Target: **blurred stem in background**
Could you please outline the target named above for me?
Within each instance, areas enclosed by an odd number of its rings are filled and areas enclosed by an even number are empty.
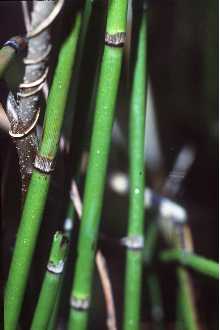
[[[90,152],[85,188],[82,220],[80,228],[78,247],[78,255],[76,263],[75,275],[72,293],[70,302],[71,306],[69,320],[69,329],[77,329],[81,330],[86,328],[88,316],[88,312],[91,296],[92,280],[97,239],[100,220],[104,189],[108,156],[110,146],[113,118],[117,94],[122,62],[123,46],[125,37],[127,13],[127,0],[112,0],[109,5],[105,43],[98,88]]]
[[[158,278],[156,272],[152,267],[152,261],[154,257],[158,238],[158,229],[157,222],[155,218],[150,222],[148,222],[145,238],[143,256],[144,262],[147,267],[146,274],[146,284],[148,289],[147,291],[151,309],[151,316],[153,323],[153,329],[158,330],[163,330],[164,328],[163,320],[164,314],[161,293],[160,286]]]
[[[25,289],[38,234],[47,197],[51,172],[58,145],[60,134],[72,72],[74,64],[75,56],[81,21],[81,13],[78,13],[74,19],[74,24],[71,33],[64,42],[61,48],[55,73],[47,105],[44,126],[44,132],[39,153],[36,158],[33,173],[24,206],[21,221],[18,232],[14,251],[5,292],[5,330],[12,330],[16,328],[22,305]],[[57,92],[62,90],[62,93]]]
[[[40,294],[37,305],[35,311],[34,316],[31,327],[32,330],[47,330],[49,322],[59,288],[62,276],[68,244],[67,243],[67,238],[60,232],[56,232],[53,239],[49,260],[47,266],[47,270],[43,282]]]
[[[159,281],[157,275],[155,271],[150,271],[148,272],[146,282],[148,290],[148,295],[150,302],[151,311],[151,315],[153,323],[153,329],[156,330],[164,330],[163,320],[164,316],[162,301],[160,286]]]
[[[128,236],[123,240],[127,249],[125,280],[125,301],[124,322],[123,326],[125,330],[138,330],[140,326],[141,283],[142,279],[143,253],[144,239],[143,235],[144,227],[144,188],[145,184],[144,173],[144,148],[145,126],[146,99],[147,87],[146,62],[147,64],[147,14],[142,1],[138,2],[133,1],[133,22],[134,26],[132,40],[135,51],[134,56],[134,71],[131,73],[132,77],[130,114],[129,125],[129,151],[130,173],[130,189],[129,208],[128,231]]]
[[[177,262],[186,267],[188,267],[200,273],[211,277],[215,279],[218,279],[219,275],[219,267],[218,263],[212,260],[208,259],[205,258],[192,253],[188,253],[183,250],[175,249],[171,250],[165,250],[160,253],[160,257],[161,261],[166,262]]]
[[[190,280],[187,271],[182,267],[178,267],[177,270],[178,287],[177,304],[177,323],[176,325],[178,330],[198,330],[197,323],[197,319],[195,307],[192,295],[192,290],[190,286]]]

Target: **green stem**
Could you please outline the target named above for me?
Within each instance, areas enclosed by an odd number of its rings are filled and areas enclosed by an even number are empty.
[[[39,171],[34,168],[24,206],[20,225],[18,231],[17,238],[6,287],[5,298],[5,330],[13,330],[16,328],[22,304],[32,258],[34,251],[47,196],[50,179],[50,174]],[[77,14],[71,33],[65,41],[61,49],[47,105],[44,126],[44,132],[39,155],[49,160],[53,160],[57,150],[67,97],[73,67],[81,20],[81,16]]]
[[[188,267],[205,275],[207,275],[216,279],[220,278],[219,277],[219,264],[216,262],[212,260],[207,259],[203,257],[177,249],[173,249],[171,250],[166,250],[160,253],[160,259],[165,262],[177,262],[184,266]]]
[[[143,240],[144,220],[144,144],[145,122],[146,100],[146,80],[146,63],[147,31],[147,17],[146,12],[143,12],[140,24],[140,29],[138,34],[137,49],[132,89],[131,94],[131,103],[129,127],[130,134],[129,139],[130,171],[130,188],[129,209],[128,240],[136,237]],[[133,249],[128,247],[126,263],[125,296],[124,329],[127,330],[135,330],[140,329],[140,306],[143,253],[142,249]],[[142,14],[136,12],[137,16]]]
[[[76,56],[76,64],[74,69],[74,73],[72,79],[74,79],[74,85],[72,85],[68,98],[66,110],[66,115],[64,119],[64,129],[67,139],[71,139],[71,134],[73,122],[74,111],[76,101],[76,97],[78,92],[79,86],[79,78],[80,68],[82,64],[83,52],[85,45],[86,38],[88,31],[89,23],[91,15],[92,9],[92,5],[93,5],[91,0],[86,0],[85,3],[82,13],[82,19],[81,26],[80,30]]]
[[[157,276],[154,272],[149,272],[147,275],[147,285],[151,308],[151,313],[152,319],[154,323],[154,327],[153,328],[157,330],[162,330],[164,329],[163,322],[163,309],[161,295],[159,283]]]
[[[156,219],[149,223],[146,230],[146,232],[144,244],[143,259],[145,264],[150,265],[152,259],[155,252],[155,247],[157,242],[158,232],[157,224]]]
[[[178,289],[177,314],[177,321],[178,319],[177,325],[177,329],[182,330],[182,329],[187,330],[198,330],[197,322],[196,318],[196,314],[193,297],[192,296],[192,291],[190,287],[190,284],[189,277],[186,270],[182,267],[178,267],[177,270],[177,275],[179,287]]]
[[[78,305],[88,305],[90,300],[95,255],[98,232],[104,188],[112,128],[113,118],[121,69],[123,49],[122,47],[115,47],[106,44],[104,50],[99,81],[91,145],[85,188],[82,219],[80,229],[78,248],[78,256],[76,264],[74,283],[71,298],[72,303],[69,320],[69,329],[76,329],[80,330],[85,329],[87,323],[88,313],[87,308],[82,309],[75,307]],[[107,21],[107,34],[115,34],[121,32],[125,32],[126,27],[127,9],[127,0],[111,0],[109,6],[109,11]]]
[[[41,329],[42,330],[47,329],[48,324],[53,308],[54,302],[55,302],[64,266],[64,262],[67,250],[67,241],[64,235],[60,232],[56,232],[54,236],[48,264],[46,273],[44,278],[43,283],[37,305],[35,311],[33,321],[31,327],[32,330],[37,330]]]
[[[50,320],[48,325],[47,330],[54,330],[56,326],[56,322],[58,315],[60,303],[60,300],[63,287],[63,284],[65,284],[64,280],[66,269],[67,268],[65,268],[61,278],[60,281],[57,294],[56,297],[55,302],[51,315]],[[70,199],[67,211],[67,213],[64,225],[64,231],[65,235],[68,239],[70,241],[73,228],[74,224],[74,214],[75,216],[73,204],[71,200]],[[68,247],[67,256],[68,258],[69,249],[69,245]],[[65,222],[67,221],[68,223]]]
[[[6,42],[0,50],[0,78],[2,78],[5,72],[9,66],[12,61],[15,57],[18,52],[22,50],[26,47],[26,40],[21,37],[17,36],[10,39],[10,40]]]

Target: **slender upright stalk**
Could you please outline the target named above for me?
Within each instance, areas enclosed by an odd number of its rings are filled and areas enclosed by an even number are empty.
[[[137,50],[135,59],[134,72],[131,94],[131,102],[129,126],[129,139],[130,173],[130,186],[128,236],[126,239],[127,252],[125,278],[125,301],[124,322],[123,326],[125,330],[138,330],[140,327],[140,309],[141,287],[144,237],[143,239],[144,221],[144,146],[145,124],[146,96],[147,89],[146,86],[146,69],[147,25],[147,16],[145,11],[141,7],[141,12],[134,11],[134,15],[140,15],[140,20],[137,44]]]
[[[106,261],[103,255],[99,249],[96,254],[96,258],[95,259],[97,268],[101,283],[105,300],[106,304],[107,318],[106,324],[108,329],[111,330],[115,330],[117,329],[116,322],[116,316],[113,296],[111,283],[110,278],[107,267]],[[71,196],[72,202],[74,206],[79,219],[81,219],[82,215],[82,209],[83,209],[81,200],[77,186],[75,182],[73,180],[71,191]]]
[[[35,128],[39,115],[39,107],[40,91],[45,81],[48,70],[46,66],[49,53],[51,48],[49,27],[40,33],[29,38],[28,45],[27,57],[25,60],[25,70],[23,82],[19,87],[20,90],[17,96],[19,96],[19,102],[18,104],[11,93],[9,94],[7,110],[8,116],[10,123],[10,134],[15,142],[18,154],[21,176],[23,197],[26,194],[33,167],[32,165],[38,148],[38,143]],[[35,30],[40,24],[46,20],[52,11],[55,5],[55,1],[33,1],[33,9],[31,15],[31,23],[29,27],[31,30]]]
[[[219,267],[218,263],[212,260],[210,260],[200,256],[177,249],[172,249],[174,250],[166,250],[161,252],[160,255],[160,259],[165,262],[178,262],[182,265],[190,268],[202,274],[207,275],[216,279],[218,279],[219,275]]]
[[[27,281],[32,258],[36,243],[48,191],[51,171],[53,167],[53,163],[57,150],[67,97],[74,61],[81,20],[81,15],[77,15],[74,21],[74,25],[70,34],[63,44],[60,52],[56,69],[48,101],[44,126],[44,132],[39,154],[37,156],[34,164],[35,168],[33,172],[29,188],[24,205],[20,226],[18,231],[17,238],[6,287],[5,296],[5,330],[12,330],[16,328],[20,312],[25,291],[25,286]]]
[[[150,298],[151,315],[154,325],[153,324],[153,329],[158,330],[162,330],[164,329],[163,322],[163,310],[161,293],[158,278],[156,274],[157,273],[150,271],[147,275],[147,281],[146,281],[148,289],[148,294]]]
[[[158,234],[157,222],[155,221],[156,219],[154,220],[148,224],[146,231],[146,233],[144,243],[143,259],[145,264],[148,265],[150,265],[154,254],[155,252],[155,247],[157,242]]]
[[[64,235],[60,232],[56,232],[53,239],[49,260],[46,273],[44,278],[43,283],[37,305],[35,311],[33,321],[31,326],[31,330],[46,330],[50,319],[54,304],[58,291],[59,284],[60,282],[64,267],[65,257],[67,250],[67,240]]]
[[[80,69],[82,64],[83,52],[88,31],[89,23],[92,11],[92,8],[93,4],[91,0],[85,0],[85,2],[82,14],[82,21],[80,31],[79,39],[76,56],[76,63],[74,71],[73,80],[74,78],[74,86],[71,88],[67,104],[67,108],[66,115],[64,119],[65,134],[67,138],[67,139],[71,139],[71,134],[73,123],[74,110],[76,101],[76,97],[79,87],[79,77]]]
[[[98,234],[106,173],[107,163],[110,144],[114,111],[121,69],[123,49],[121,46],[124,42],[127,13],[127,0],[113,0],[109,2],[109,10],[107,20],[107,28],[105,40],[106,44],[104,50],[99,81],[94,121],[87,175],[86,180],[82,219],[78,247],[78,256],[76,264],[74,283],[71,298],[71,307],[69,321],[69,329],[76,329],[81,330],[86,328],[89,304],[91,296],[91,289],[97,238]]]
[[[60,280],[58,290],[54,304],[51,315],[50,320],[47,327],[47,330],[54,330],[56,326],[57,317],[58,317],[59,308],[61,301],[62,300],[60,300],[63,287],[66,269],[64,267],[64,271]],[[67,214],[64,223],[64,228],[63,228],[65,235],[68,239],[70,242],[71,236],[71,234],[73,230],[74,224],[74,209],[72,201],[70,201],[67,211]],[[68,259],[69,246],[68,244],[68,248],[66,254]]]
[[[2,78],[5,72],[14,58],[15,58],[16,54],[26,48],[26,41],[24,38],[17,36],[16,36],[7,41],[0,50],[0,78]]]
[[[151,315],[153,322],[153,329],[158,330],[164,330],[163,321],[163,314],[164,316],[162,301],[161,292],[157,275],[154,270],[150,269],[153,257],[155,253],[155,247],[157,242],[158,234],[158,228],[156,219],[153,219],[148,225],[147,227],[144,244],[143,259],[145,264],[148,268],[146,280],[146,284],[148,289],[148,294],[151,310]]]
[[[198,330],[196,315],[196,312],[192,295],[192,290],[191,290],[189,277],[187,272],[183,267],[179,267],[177,268],[178,290],[178,301],[177,306],[178,310],[177,321],[178,319],[177,325],[177,329],[180,330],[184,329],[185,330]]]

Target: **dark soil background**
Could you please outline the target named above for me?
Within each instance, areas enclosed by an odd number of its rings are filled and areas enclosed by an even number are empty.
[[[170,170],[179,152],[184,145],[192,145],[196,153],[195,160],[176,199],[188,212],[196,253],[218,261],[218,1],[190,0],[149,1],[149,76],[159,137],[162,153],[162,165],[148,166],[149,159],[146,163],[147,184],[156,190]],[[21,329],[28,329],[43,276],[48,256],[52,235],[57,229],[61,229],[65,214],[69,170],[66,158],[59,154],[56,169],[52,179],[50,191],[33,263],[21,319]],[[113,240],[126,235],[128,203],[128,196],[121,196],[114,192],[107,183],[103,207],[101,232],[111,239],[100,239],[99,245],[107,259],[114,290],[118,320],[121,329],[123,310],[123,299],[125,251]],[[0,128],[1,185],[2,249],[1,255],[3,270],[3,282],[7,277],[8,270],[19,219],[20,197],[20,180],[16,150],[6,131]],[[72,163],[77,164],[81,142],[89,134],[84,123],[88,115],[88,103],[99,50],[95,46],[103,36],[105,16],[101,1],[97,1],[95,5],[80,76],[80,88],[74,113],[74,123],[72,144],[73,156]],[[201,329],[218,330],[218,282],[192,272],[192,278]],[[114,133],[108,170],[108,176],[119,171],[127,173],[128,167],[127,136],[128,111],[125,100],[126,94],[122,85],[119,96],[116,118],[125,144],[121,143]],[[175,298],[176,283],[175,278],[175,265],[164,266],[159,263],[155,265],[162,289],[166,329],[171,329],[175,318],[176,303]],[[1,24],[0,41],[1,45],[12,36],[25,33],[20,1],[0,1],[0,20]],[[100,286],[95,274],[93,302],[91,313],[90,329],[105,329],[105,306]],[[16,87],[22,74],[23,67],[19,58],[14,63],[6,75],[6,81],[0,83],[0,100],[4,107],[8,91]],[[69,29],[69,22],[75,6],[67,0],[65,25],[59,20],[53,28],[54,49],[52,53],[51,65],[54,69],[61,34]],[[60,329],[63,328],[68,309],[68,292],[72,275],[72,263],[70,262],[60,310]],[[144,329],[150,329],[150,321],[149,302],[147,298],[148,292],[144,289],[141,321]],[[74,261],[78,227],[73,236],[70,261]],[[143,284],[149,270],[145,269],[143,277]],[[148,138],[147,144],[151,145],[154,136]],[[84,176],[79,183],[83,192]],[[122,73],[126,77],[126,64]]]

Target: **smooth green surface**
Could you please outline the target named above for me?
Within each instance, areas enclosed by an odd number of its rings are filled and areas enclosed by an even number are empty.
[[[39,329],[43,330],[47,329],[47,326],[49,322],[51,314],[53,310],[53,306],[56,300],[56,298],[58,291],[60,276],[47,272],[46,273],[38,302],[35,313],[34,314],[34,318],[31,326],[31,330],[39,330]]]
[[[177,270],[178,286],[179,286],[178,290],[177,321],[177,329],[180,330],[198,330],[194,301],[192,295],[189,278],[186,270],[182,267],[178,267]]]
[[[94,265],[94,261],[101,211],[105,181],[107,164],[110,145],[114,111],[116,100],[121,69],[123,48],[113,48],[105,46],[101,65],[101,69],[98,87],[97,98],[95,110],[94,121],[86,180],[83,207],[83,213],[80,228],[78,247],[78,255],[76,263],[74,282],[72,294],[76,299],[90,299],[91,294],[92,278]],[[119,21],[123,18],[122,28],[124,32],[126,27],[126,21],[124,18],[127,14],[127,0],[111,0],[108,14],[107,23],[114,15],[114,20]],[[80,330],[85,329],[87,322],[87,312],[79,312],[71,308],[68,329],[76,329]],[[114,11],[115,5],[120,3],[125,3],[122,7],[123,12]]]
[[[125,288],[125,299],[124,303],[125,305],[124,318],[124,322],[123,327],[127,330],[140,330],[140,310],[141,304],[140,297],[141,299],[142,265],[142,251],[128,251],[126,258],[126,265]]]
[[[81,14],[78,14],[75,21],[74,28],[71,33],[65,41],[61,49],[59,56],[58,64],[56,68],[50,94],[48,100],[46,115],[44,126],[44,134],[43,139],[40,150],[41,155],[45,155],[53,158],[56,153],[59,141],[59,136],[56,132],[60,132],[62,125],[64,112],[67,100],[71,77],[72,75],[75,57],[77,45],[81,22]]]
[[[31,330],[39,330],[39,329],[43,330],[48,328],[48,324],[51,316],[58,291],[60,282],[62,277],[62,273],[54,274],[47,270],[44,278],[43,283],[37,305],[35,311],[33,321],[31,326]],[[54,266],[58,266],[60,262],[64,263],[65,259],[65,255],[67,250],[67,241],[63,234],[58,231],[54,236],[48,264],[53,264]]]
[[[0,50],[0,79],[2,78],[9,65],[14,58],[16,54],[16,53],[15,49],[9,46],[6,46],[1,49]]]
[[[42,174],[34,170],[32,176],[23,211],[15,246],[5,293],[4,308],[4,314],[5,330],[11,330],[16,329],[17,323],[21,308],[31,262],[32,257],[36,243],[37,236],[47,196],[49,184],[49,177]]]
[[[18,232],[13,256],[9,273],[9,277],[6,286],[4,306],[5,310],[5,330],[12,330],[16,329],[25,291],[25,287],[27,283],[29,271],[35,246],[46,201],[49,184],[50,175],[45,175],[35,170],[34,169],[24,206],[21,221]],[[69,87],[70,79],[74,61],[77,42],[78,39],[81,16],[77,16],[73,29],[63,45],[60,52],[54,78],[49,96],[44,125],[44,131],[40,150],[40,154],[53,159],[56,154],[66,102],[66,98]]]
[[[136,59],[134,67],[133,85],[131,91],[131,100],[129,126],[129,151],[130,173],[129,215],[128,224],[128,237],[137,236],[144,237],[144,188],[145,184],[144,179],[144,146],[145,124],[146,100],[146,94],[147,90],[146,85],[146,69],[147,25],[147,20],[146,13],[144,12],[141,19],[138,37]],[[125,274],[125,301],[124,322],[123,326],[125,330],[136,330],[140,329],[140,315],[141,283],[143,256],[142,251],[129,251],[128,249]]]
[[[127,1],[123,0],[110,0],[109,3],[109,13],[107,21],[107,25],[106,32],[110,34],[114,34],[120,32],[125,32],[126,23],[127,19]]]
[[[145,264],[150,265],[151,262],[154,254],[155,252],[155,248],[157,243],[158,231],[156,219],[154,220],[148,224],[146,231],[144,243],[143,259]]]
[[[87,329],[88,319],[88,313],[84,312],[86,311],[74,310],[74,314],[71,310],[70,312],[69,319],[69,327],[73,327],[70,329],[78,330]]]
[[[214,278],[217,279],[219,278],[219,264],[216,262],[194,254],[185,252],[185,251],[173,249],[174,250],[169,250],[161,252],[160,255],[160,259],[165,262],[179,262],[179,263],[196,271],[203,274]]]
[[[47,330],[54,330],[55,328],[59,310],[60,305],[61,301],[61,296],[63,287],[65,284],[64,279],[66,270],[66,266],[65,268],[61,278],[59,282],[59,286],[57,292],[56,298],[52,310],[49,322],[47,328]],[[74,221],[74,216],[75,216],[73,204],[71,200],[70,200],[68,205],[66,219],[70,219],[68,220],[72,221],[72,228],[67,230],[64,227],[64,231],[65,235],[68,239],[70,242],[72,231],[73,231]],[[69,246],[68,244],[68,248],[66,252],[68,258]]]

